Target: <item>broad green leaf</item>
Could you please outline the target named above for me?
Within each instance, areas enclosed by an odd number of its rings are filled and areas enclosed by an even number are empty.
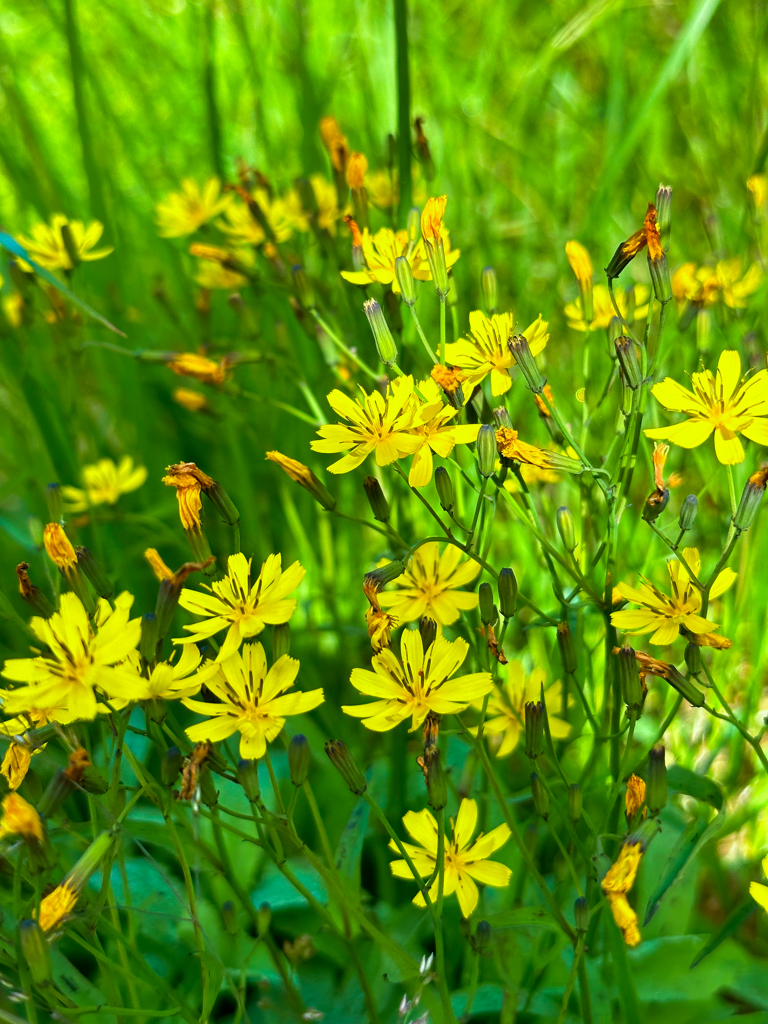
[[[347,890],[359,902],[360,874],[360,864],[363,845],[369,817],[369,804],[360,799],[354,806],[347,823],[340,837],[335,856],[335,864],[340,876],[344,882]]]
[[[674,765],[667,770],[667,781],[670,789],[690,796],[702,802],[710,805],[719,811],[723,805],[723,795],[721,787],[714,781],[679,765]]]
[[[53,979],[57,989],[68,997],[78,1006],[91,1006],[108,1005],[109,1001],[102,992],[89,981],[63,954],[56,944],[50,946],[51,960]],[[115,1019],[107,1014],[96,1014],[87,1016],[89,1021],[93,1020],[98,1024]]]
[[[204,963],[207,979],[207,987],[206,996],[202,1003],[201,1022],[207,1021],[221,988],[224,978],[224,967],[219,958],[212,955],[208,949]]]
[[[741,925],[757,908],[757,903],[749,896],[735,907],[717,930],[711,936],[690,964],[691,969],[695,968],[700,962],[718,947],[721,943],[738,929]]]
[[[32,259],[21,244],[6,232],[0,231],[0,245],[9,253],[24,260],[31,265],[37,275],[64,295],[75,305],[90,317],[96,320],[113,332],[123,337],[128,337],[104,317],[87,304],[63,284],[49,271]]]
[[[675,845],[668,859],[663,875],[648,901],[643,924],[647,925],[657,910],[664,896],[675,882],[681,877],[684,870],[701,848],[722,826],[725,816],[722,808],[709,823],[698,821],[691,823]]]
[[[493,928],[515,928],[542,927],[557,932],[559,931],[559,926],[544,907],[522,907],[490,915],[485,918]]]

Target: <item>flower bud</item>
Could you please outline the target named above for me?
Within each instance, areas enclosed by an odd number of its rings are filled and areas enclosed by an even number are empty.
[[[272,642],[272,656],[273,664],[281,657],[290,653],[291,641],[290,623],[286,622],[273,625]]]
[[[623,335],[616,339],[614,343],[618,359],[624,374],[624,381],[631,390],[635,390],[643,383],[643,375],[637,355],[635,344],[631,338]]]
[[[653,522],[659,517],[666,507],[669,501],[670,493],[668,488],[664,487],[661,491],[655,489],[646,500],[643,508],[642,515],[643,520],[649,523]]]
[[[181,771],[183,758],[180,749],[175,746],[170,746],[161,759],[161,780],[164,786],[169,787],[174,785]]]
[[[288,760],[290,781],[294,786],[299,787],[306,781],[311,759],[311,751],[306,736],[298,734],[291,738],[288,749]]]
[[[378,591],[382,588],[402,575],[405,571],[405,566],[403,562],[399,560],[393,560],[367,573],[364,578],[364,589],[369,588]]]
[[[569,788],[568,794],[569,810],[570,817],[574,823],[579,821],[582,813],[583,799],[582,789],[580,784],[574,783]]]
[[[309,279],[304,269],[301,265],[296,265],[292,267],[292,273],[297,293],[302,306],[306,310],[310,310],[314,309],[316,304],[313,289]]]
[[[619,671],[622,693],[622,697],[627,708],[627,716],[632,719],[639,718],[643,702],[643,693],[640,679],[635,650],[630,646],[626,644],[619,649]]]
[[[80,781],[80,786],[84,791],[93,795],[103,795],[108,791],[109,786],[104,776],[92,765],[88,765],[83,772]]]
[[[293,480],[308,491],[312,496],[325,510],[332,511],[336,508],[337,501],[310,468],[278,451],[274,450],[266,453],[267,460],[274,462]]]
[[[75,550],[79,566],[85,576],[89,581],[98,595],[104,598],[108,598],[112,595],[114,588],[100,564],[94,557],[90,550],[84,547],[77,547]]]
[[[416,302],[416,292],[412,269],[408,260],[405,256],[398,256],[395,261],[395,274],[401,293],[403,302],[410,308],[414,306]]]
[[[577,898],[574,904],[574,918],[577,931],[582,933],[586,932],[589,926],[589,908],[586,898],[582,896]]]
[[[374,517],[378,521],[386,523],[390,517],[390,507],[379,482],[374,476],[369,476],[364,479],[363,486]]]
[[[63,501],[60,484],[56,482],[47,485],[46,492],[46,498],[49,514],[49,522],[60,523],[63,516]]]
[[[646,245],[646,237],[644,229],[640,229],[620,244],[605,269],[605,273],[610,280],[618,277],[626,267]]]
[[[442,766],[440,752],[437,748],[433,748],[427,758],[426,753],[423,759],[423,768],[428,795],[427,801],[434,811],[442,811],[447,804],[448,793],[446,777]]]
[[[17,565],[16,570],[19,586],[20,597],[41,617],[48,618],[54,613],[54,607],[44,592],[32,583],[29,577],[29,563],[23,562]]]
[[[269,903],[263,902],[259,907],[257,915],[257,931],[259,936],[262,936],[268,932],[271,922],[271,908]]]
[[[764,466],[750,476],[744,489],[736,513],[733,518],[733,524],[738,531],[745,532],[751,526],[766,489],[768,481],[768,466]]]
[[[79,892],[83,889],[92,874],[96,871],[114,843],[117,833],[112,831],[105,831],[95,838],[76,863],[67,877],[66,884],[72,890]]]
[[[509,412],[505,406],[498,406],[493,411],[493,415],[496,425],[496,429],[506,428],[511,429],[512,427],[512,422]]]
[[[238,919],[234,904],[231,900],[227,900],[222,904],[221,909],[222,919],[227,933],[232,936],[236,935],[238,931]]]
[[[158,629],[157,617],[155,613],[147,613],[142,617],[141,624],[141,633],[139,647],[141,655],[147,663],[152,664],[157,660],[157,651],[158,643],[160,639]]]
[[[654,204],[657,212],[657,218],[656,222],[658,230],[661,245],[665,253],[668,251],[670,242],[671,232],[671,219],[672,197],[673,191],[671,187],[660,185],[657,191]]]
[[[660,830],[661,827],[659,821],[653,817],[649,817],[640,823],[629,835],[624,844],[626,846],[640,845],[641,852],[645,852],[651,841]]]
[[[665,303],[671,299],[672,295],[671,282],[666,254],[663,254],[659,257],[654,259],[649,255],[647,260],[655,297],[660,302]]]
[[[494,268],[490,266],[486,266],[482,271],[481,276],[481,287],[487,314],[491,316],[498,311],[498,285],[496,273]]]
[[[534,761],[543,752],[544,734],[544,721],[546,712],[544,705],[541,701],[528,701],[524,707],[525,735],[525,752],[527,757]]]
[[[492,933],[492,927],[489,922],[485,920],[481,920],[477,925],[474,936],[473,948],[478,954],[482,955],[490,944]]]
[[[557,511],[556,516],[557,527],[565,550],[572,554],[577,545],[575,533],[575,526],[573,516],[567,506],[560,506]]]
[[[478,470],[479,474],[486,479],[492,476],[497,458],[497,449],[495,432],[492,426],[483,423],[478,433],[476,445]]]
[[[514,573],[511,568],[505,567],[499,572],[498,585],[499,606],[501,614],[504,618],[510,618],[515,615],[518,591],[517,581]]]
[[[530,776],[531,791],[536,812],[544,821],[548,820],[550,807],[549,796],[537,773],[533,772]]]
[[[435,287],[435,291],[443,302],[450,289],[443,241],[441,237],[424,238],[424,248],[431,273],[431,277]]]
[[[423,615],[419,621],[419,632],[421,636],[424,651],[427,651],[430,646],[435,642],[437,634],[437,625],[434,619]]]
[[[27,919],[20,922],[18,926],[21,950],[28,967],[31,978],[34,984],[41,986],[47,986],[51,984],[52,978],[52,971],[49,945],[39,924],[36,920]]]
[[[364,310],[373,334],[376,347],[380,360],[389,367],[396,362],[398,353],[396,344],[385,318],[380,305],[375,299],[368,299],[364,304]]]
[[[619,317],[613,316],[610,321],[607,330],[611,360],[616,358],[615,342],[623,333],[624,325]]]
[[[693,642],[689,642],[686,646],[684,655],[686,666],[690,674],[697,675],[701,672],[701,658],[699,646]]]
[[[696,520],[698,509],[698,500],[696,496],[691,494],[687,496],[680,509],[679,518],[679,527],[681,531],[687,531],[691,530]]]
[[[415,245],[419,239],[421,234],[421,210],[417,207],[411,207],[407,215],[406,222],[406,228],[409,245]]]
[[[560,622],[557,626],[557,641],[561,657],[564,672],[571,674],[575,673],[577,669],[577,659],[571,630],[567,622]]]
[[[664,676],[673,688],[679,693],[694,707],[702,707],[705,703],[706,699],[705,695],[691,680],[683,676],[674,666],[670,666]]]
[[[440,466],[435,471],[435,483],[441,507],[450,515],[453,511],[455,502],[454,499],[454,491],[452,481],[448,472],[444,467]]]
[[[492,589],[489,583],[483,581],[478,588],[480,616],[484,625],[488,625],[493,624],[496,620]]]
[[[218,803],[219,794],[215,787],[212,772],[208,765],[204,764],[200,769],[198,775],[198,779],[200,798],[204,804],[210,808],[215,807]]]
[[[650,750],[646,786],[646,803],[652,815],[656,814],[667,804],[667,772],[665,762],[665,749],[663,745],[658,745]]]
[[[258,772],[258,761],[245,759],[241,759],[238,763],[237,770],[237,778],[244,791],[246,796],[251,803],[258,801],[260,794],[260,788]]]
[[[696,325],[696,343],[697,351],[703,355],[705,355],[709,352],[711,340],[713,320],[712,310],[697,307],[695,303],[690,303],[688,307],[681,316],[678,326],[679,331],[683,329],[681,325],[685,320],[690,311],[691,316],[695,315]]]
[[[527,338],[523,335],[516,335],[508,342],[508,346],[524,378],[529,389],[535,394],[541,394],[547,381],[540,372],[534,356],[531,351]]]
[[[367,783],[362,773],[355,762],[347,746],[342,740],[333,739],[326,742],[324,749],[331,762],[340,774],[352,792],[357,795],[361,795],[367,790]]]
[[[240,519],[240,515],[238,510],[224,489],[218,481],[213,480],[208,486],[203,487],[204,492],[217,509],[224,523],[231,526],[239,525]]]

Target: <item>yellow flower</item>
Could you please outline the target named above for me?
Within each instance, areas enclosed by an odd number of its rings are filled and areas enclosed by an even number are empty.
[[[159,581],[172,578],[174,574],[164,561],[157,550],[153,548],[149,548],[144,551],[144,556],[149,563],[155,575]]]
[[[7,795],[2,801],[3,817],[0,821],[0,838],[6,835],[19,835],[28,840],[32,840],[42,843],[44,838],[42,822],[35,808],[15,792]]]
[[[328,403],[337,414],[350,423],[322,425],[318,430],[321,440],[311,441],[312,450],[324,453],[347,452],[342,458],[328,467],[329,471],[336,474],[349,472],[361,464],[371,453],[375,453],[377,464],[383,466],[415,452],[423,445],[423,439],[409,432],[414,425],[415,406],[411,399],[414,385],[412,376],[398,378],[390,383],[385,397],[378,390],[368,395],[361,386],[361,398],[354,400],[339,390],[332,391],[327,397]]]
[[[286,596],[296,589],[304,578],[305,570],[297,560],[283,572],[281,554],[271,554],[263,564],[256,580],[251,585],[251,560],[240,553],[228,557],[228,576],[205,587],[209,594],[185,588],[181,592],[179,603],[181,607],[198,615],[207,616],[203,621],[183,627],[193,636],[175,639],[175,643],[184,644],[202,641],[225,629],[229,630],[216,660],[222,662],[236,652],[243,639],[253,637],[261,633],[267,624],[280,624],[288,621],[296,608],[297,600]]]
[[[571,240],[566,243],[565,250],[568,261],[575,276],[579,284],[591,283],[593,274],[593,268],[591,259],[589,254],[585,247],[575,240]]]
[[[41,929],[45,932],[52,930],[66,917],[71,913],[75,906],[78,898],[78,891],[72,887],[65,881],[41,901],[40,908],[39,922]]]
[[[768,886],[762,884],[755,881],[750,882],[750,895],[764,910],[768,911]],[[768,878],[768,856],[762,860],[762,867],[764,875]]]
[[[258,759],[264,756],[267,746],[282,730],[287,716],[305,713],[324,701],[323,689],[306,692],[284,693],[294,685],[300,663],[287,655],[280,657],[268,672],[264,648],[259,642],[244,645],[241,653],[237,651],[218,663],[218,674],[206,680],[206,687],[219,699],[220,703],[208,703],[184,698],[185,706],[200,714],[211,716],[208,720],[188,728],[185,732],[192,742],[221,741],[239,731],[241,737],[239,751],[241,759]]]
[[[622,933],[626,944],[631,947],[637,946],[641,940],[636,914],[629,905],[626,894],[632,889],[643,853],[641,843],[632,844],[626,843],[621,848],[618,859],[607,872],[602,882],[602,889],[608,901],[615,921]]]
[[[467,444],[476,441],[480,424],[465,425],[453,424],[448,422],[455,417],[458,410],[444,404],[438,385],[432,378],[419,383],[418,390],[424,401],[421,405],[416,396],[412,396],[415,410],[413,427],[415,433],[420,440],[420,445],[415,451],[409,475],[409,484],[413,487],[424,487],[431,481],[433,472],[433,452],[443,458],[447,458],[456,444]]]
[[[746,186],[752,195],[755,206],[758,211],[764,206],[768,197],[768,179],[765,174],[756,174],[749,177],[746,182]]]
[[[21,293],[15,292],[8,295],[4,295],[0,299],[5,316],[9,323],[14,328],[19,328],[23,322],[25,303]]]
[[[217,177],[211,177],[201,189],[193,179],[185,179],[181,184],[181,192],[170,193],[156,206],[157,223],[160,228],[159,234],[166,238],[180,237],[192,234],[215,217],[229,208],[232,201],[230,196],[221,194],[221,183]]]
[[[768,369],[761,370],[749,378],[741,379],[741,364],[738,352],[727,350],[720,354],[716,376],[708,370],[692,374],[693,393],[668,377],[653,387],[652,394],[668,410],[687,413],[690,418],[674,425],[644,430],[649,438],[667,440],[684,448],[693,448],[703,444],[715,430],[715,451],[719,461],[727,466],[744,461],[744,450],[738,434],[762,445],[768,445],[768,402]]]
[[[121,664],[138,644],[141,628],[141,619],[128,620],[134,597],[126,592],[117,596],[114,611],[104,599],[99,600],[93,626],[78,597],[73,592],[61,595],[61,608],[48,619],[33,617],[29,625],[49,651],[46,655],[33,658],[6,660],[2,674],[9,680],[29,684],[4,693],[3,709],[8,715],[43,709],[49,719],[65,724],[81,720],[92,720],[97,714],[96,690],[110,691],[112,685],[133,685],[137,674],[133,669]]]
[[[184,648],[178,661],[174,663],[175,650],[167,661],[159,663],[153,669],[148,679],[140,675],[140,661],[137,652],[131,652],[127,661],[137,670],[137,677],[131,680],[124,678],[111,682],[107,687],[109,695],[128,703],[143,701],[180,699],[192,696],[199,691],[202,684],[217,671],[215,662],[207,662],[199,672],[197,670],[202,660],[202,656],[195,644]]]
[[[46,553],[63,573],[77,566],[78,562],[74,547],[59,523],[49,523],[45,526],[43,538]]]
[[[390,646],[392,630],[397,627],[399,620],[394,616],[372,605],[365,611],[365,617],[369,638],[375,654]]]
[[[7,779],[10,790],[17,790],[24,780],[31,764],[32,751],[24,744],[12,742],[7,749],[0,768],[0,773]]]
[[[451,642],[439,635],[425,652],[419,630],[404,630],[401,636],[401,663],[389,649],[383,650],[372,658],[373,672],[358,668],[353,669],[350,682],[360,693],[381,698],[373,703],[341,707],[346,714],[363,719],[364,726],[374,731],[386,731],[396,727],[404,719],[411,717],[411,732],[419,727],[430,712],[437,714],[455,714],[465,710],[470,703],[493,688],[493,679],[489,672],[472,673],[455,679],[451,678],[467,658],[469,646],[461,637]]]
[[[351,190],[358,190],[363,188],[368,167],[368,161],[364,154],[360,152],[352,152],[349,158],[346,168],[346,181]]]
[[[399,295],[400,290],[395,271],[395,259],[404,255],[410,264],[414,278],[419,281],[431,281],[431,272],[424,248],[424,243],[420,240],[412,249],[406,230],[401,230],[396,232],[388,228],[381,228],[373,237],[367,228],[363,231],[362,240],[363,255],[366,266],[363,270],[354,272],[342,271],[341,276],[352,284],[365,285],[377,282],[384,285],[391,285],[393,291]],[[460,250],[451,250],[449,233],[443,228],[441,232],[445,253],[446,265],[448,271],[455,264],[460,255]]]
[[[200,412],[209,408],[208,400],[204,395],[191,389],[183,388],[176,388],[172,393],[172,399],[179,405],[191,412]]]
[[[510,369],[517,362],[509,349],[508,342],[514,335],[519,333],[512,313],[495,314],[489,318],[480,310],[469,313],[470,337],[446,345],[446,362],[463,370],[469,383],[472,388],[490,374],[492,396],[504,395],[512,385]],[[545,347],[549,338],[548,324],[539,317],[522,332],[527,339],[533,356],[539,354]]]
[[[539,701],[541,697],[541,687],[545,684],[546,674],[542,668],[535,668],[527,678],[521,661],[510,661],[507,668],[507,676],[504,685],[494,689],[488,702],[484,731],[489,738],[489,744],[498,757],[506,757],[514,751],[525,728],[525,704],[531,701]],[[570,725],[558,716],[562,706],[560,680],[545,687],[548,721],[553,739],[565,739],[570,733]],[[482,707],[482,700],[475,705],[479,711]]]
[[[213,479],[199,469],[195,463],[189,462],[170,465],[166,469],[168,476],[163,477],[163,483],[176,489],[180,518],[183,528],[187,531],[201,530],[201,517],[202,503],[200,495],[201,490],[211,488],[214,484]]]
[[[688,301],[701,308],[709,308],[721,300],[730,308],[738,309],[747,307],[747,300],[758,288],[762,280],[763,273],[759,264],[753,262],[744,273],[742,260],[737,257],[719,262],[714,266],[697,267],[693,262],[684,263],[672,276],[672,292],[679,306]]]
[[[84,489],[68,486],[62,487],[62,496],[67,505],[67,510],[72,513],[85,511],[91,506],[106,504],[115,505],[122,494],[131,492],[142,486],[147,476],[147,469],[142,466],[134,467],[133,459],[129,456],[124,456],[117,465],[111,459],[105,458],[94,464],[84,466],[82,470]]]
[[[631,821],[640,809],[645,801],[646,785],[644,781],[635,774],[631,774],[627,782],[625,801],[626,820]]]
[[[479,595],[459,589],[478,577],[482,566],[470,559],[462,560],[462,552],[455,545],[447,544],[441,556],[439,542],[430,542],[419,547],[409,562],[403,574],[395,582],[397,590],[379,593],[379,602],[402,622],[410,622],[428,616],[441,626],[450,625],[458,619],[461,611],[478,607]]]
[[[333,237],[336,233],[337,223],[341,215],[338,204],[338,194],[335,186],[321,174],[310,175],[309,181],[317,207],[314,220],[318,227],[328,231]],[[295,230],[305,233],[311,231],[312,219],[304,206],[299,193],[296,189],[291,189],[282,198],[282,208],[285,218]]]
[[[327,510],[333,510],[336,505],[336,500],[310,468],[299,462],[274,450],[266,453],[266,459],[276,464],[294,481],[305,489]]]
[[[202,288],[210,290],[226,290],[231,291],[241,287],[247,283],[247,278],[241,274],[220,264],[200,259],[194,280]],[[241,254],[234,254],[238,259]]]
[[[568,455],[563,455],[557,452],[535,446],[521,440],[516,430],[510,427],[501,427],[496,432],[497,449],[502,458],[508,459],[547,472],[557,468],[570,472],[578,473],[580,469],[580,463]]]
[[[226,211],[224,221],[219,222],[220,229],[230,236],[236,245],[243,246],[251,245],[258,246],[263,244],[267,239],[263,226],[252,212],[248,202],[234,202]],[[277,242],[283,242],[291,237],[293,230],[290,213],[284,201],[278,198],[273,200],[266,190],[256,188],[249,196],[257,206],[273,233]],[[250,194],[244,193],[241,199]]]
[[[206,357],[193,353],[181,353],[169,359],[168,368],[178,375],[192,377],[203,383],[214,385],[220,385],[225,381],[228,368],[226,357],[218,363]]]
[[[650,642],[656,645],[669,645],[677,638],[681,625],[694,634],[708,634],[718,629],[719,625],[698,615],[702,602],[701,592],[691,581],[687,571],[679,560],[671,559],[667,563],[671,584],[671,592],[669,596],[661,592],[653,583],[644,579],[639,590],[621,582],[615,589],[621,597],[641,606],[640,610],[625,610],[612,613],[611,623],[631,635],[651,633]],[[736,573],[730,569],[724,569],[717,577],[710,592],[710,598],[716,598],[725,592],[736,579]],[[683,552],[684,559],[698,579],[701,563],[697,548],[686,548]]]
[[[349,150],[347,142],[336,119],[331,116],[325,116],[319,123],[320,134],[324,145],[329,154],[335,171],[344,172],[349,159]]]
[[[585,321],[581,297],[566,305],[564,311],[568,321],[568,326],[579,331],[586,331],[588,326],[592,330],[608,327],[616,313],[610,298],[609,290],[605,285],[597,284],[593,286],[593,318],[589,324]],[[614,294],[620,311],[623,317],[631,322],[642,320],[647,316],[648,308],[649,289],[644,285],[635,285],[633,290],[635,304],[634,315],[629,319],[629,300],[632,289],[614,288]]]
[[[421,213],[421,229],[423,238],[428,242],[440,242],[442,222],[447,204],[447,194],[437,197],[429,197]]]
[[[41,222],[31,229],[31,238],[20,235],[19,240],[34,260],[46,269],[53,270],[59,269],[73,270],[73,263],[65,244],[61,229],[68,225],[71,240],[71,244],[77,259],[81,262],[100,260],[113,252],[113,247],[94,249],[103,232],[103,225],[98,221],[92,221],[86,228],[81,221],[70,221],[62,214],[57,213],[52,216],[50,226]]]
[[[478,810],[476,801],[463,798],[456,820],[451,819],[451,837],[446,839],[444,854],[444,897],[456,893],[462,916],[467,919],[476,907],[479,896],[476,882],[494,887],[507,887],[512,873],[506,865],[488,859],[489,855],[505,844],[511,832],[506,824],[500,825],[486,834],[481,832],[476,839],[471,840],[477,825]],[[408,833],[419,845],[403,844],[421,878],[431,878],[436,875],[438,836],[438,824],[429,810],[425,809],[419,812],[408,811],[402,820]],[[414,878],[405,859],[391,862],[392,873],[396,877],[406,879]],[[428,892],[431,900],[437,899],[439,879],[436,876]],[[418,906],[426,906],[425,901],[420,891],[412,902]],[[397,852],[398,846],[391,839],[390,848]]]

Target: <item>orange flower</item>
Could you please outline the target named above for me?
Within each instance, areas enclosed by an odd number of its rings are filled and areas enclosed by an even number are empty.
[[[631,774],[627,783],[626,796],[625,800],[627,821],[631,821],[640,809],[645,801],[646,784],[643,780],[634,774]]]
[[[421,230],[425,241],[433,241],[439,243],[441,235],[441,227],[447,203],[447,194],[439,197],[430,197],[423,208],[421,216]]]
[[[48,523],[44,531],[44,544],[47,554],[60,570],[64,572],[77,566],[77,557],[74,549],[68,537],[59,523]]]
[[[344,171],[349,160],[349,150],[346,138],[341,131],[339,124],[333,116],[327,116],[321,119],[319,126],[321,138],[325,147],[329,154],[334,170],[340,173]]]
[[[19,835],[26,840],[42,843],[44,838],[42,822],[36,810],[16,792],[11,792],[2,800],[3,817],[0,823],[0,837],[7,835]]]
[[[362,248],[363,239],[362,234],[358,225],[351,215],[347,214],[343,218],[352,235],[352,243],[354,247]]]
[[[648,254],[651,260],[658,261],[665,255],[661,243],[660,236],[657,224],[657,211],[653,203],[649,203],[644,222],[644,228],[646,240],[648,247]]]
[[[172,357],[168,363],[168,368],[178,375],[192,377],[203,383],[215,385],[221,385],[226,379],[228,367],[226,358],[222,358],[220,364],[206,357],[191,353],[182,353],[177,356]]]
[[[163,484],[175,487],[179,508],[180,519],[185,530],[192,531],[201,529],[201,519],[200,515],[202,508],[200,493],[203,488],[213,487],[214,480],[199,470],[194,462],[175,464],[167,467],[166,471],[169,475],[163,478]]]
[[[466,379],[466,375],[462,370],[457,367],[450,367],[436,364],[432,367],[431,374],[432,379],[447,393],[452,394],[458,390]]]
[[[359,152],[354,152],[350,155],[346,170],[346,180],[349,187],[354,190],[358,190],[364,188],[364,180],[368,167],[368,163],[364,154]]]

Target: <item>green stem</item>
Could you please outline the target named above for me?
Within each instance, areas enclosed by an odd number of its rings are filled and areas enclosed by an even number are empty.
[[[433,363],[437,364],[439,360],[437,356],[432,349],[424,333],[415,309],[415,305],[411,305],[410,310],[418,333],[424,347]]]
[[[434,914],[436,960],[437,980],[446,1021],[455,1024],[455,1019],[445,972],[444,940],[442,914],[445,866],[445,812],[443,808],[438,814],[437,868],[438,876],[438,891]]]
[[[360,369],[368,376],[372,379],[376,381],[380,379],[378,374],[345,345],[345,344],[335,333],[314,308],[311,312],[314,319],[330,338],[334,345],[341,351]]]
[[[410,87],[407,0],[395,0],[394,4],[397,86],[397,117],[398,131],[397,144],[400,223],[404,225],[412,203],[411,146],[410,108],[411,104]]]

